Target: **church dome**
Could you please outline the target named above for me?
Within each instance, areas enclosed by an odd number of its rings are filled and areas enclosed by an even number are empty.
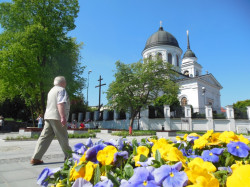
[[[187,49],[187,50],[184,55],[183,58],[188,57],[196,57],[194,53],[191,49]]]
[[[149,48],[154,46],[167,45],[174,46],[179,48],[179,45],[175,37],[171,34],[170,33],[163,30],[163,27],[160,27],[159,30],[150,36],[146,43],[146,45],[144,49],[145,50]]]

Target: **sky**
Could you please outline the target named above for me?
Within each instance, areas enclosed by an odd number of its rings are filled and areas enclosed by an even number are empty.
[[[142,57],[142,52],[149,37],[159,29],[160,20],[165,31],[170,32],[177,40],[184,54],[187,47],[187,41],[186,30],[189,30],[190,42],[190,46],[192,50],[196,55],[198,59],[198,63],[202,65],[204,75],[207,71],[213,74],[223,87],[221,91],[221,106],[231,105],[242,100],[250,99],[250,0],[160,0],[79,0],[80,10],[78,17],[75,22],[76,28],[68,34],[76,38],[78,42],[83,42],[84,44],[81,50],[81,62],[86,68],[83,76],[88,79],[88,70],[92,71],[89,75],[89,82],[88,97],[90,106],[98,106],[99,96],[99,89],[94,87],[99,84],[98,80],[100,75],[104,78],[102,82],[107,84],[102,87],[102,92],[107,91],[109,85],[114,79],[115,62],[119,60],[125,63],[131,63],[139,61]],[[107,105],[106,94],[102,93],[102,103]],[[86,99],[87,88],[85,88],[83,92]]]

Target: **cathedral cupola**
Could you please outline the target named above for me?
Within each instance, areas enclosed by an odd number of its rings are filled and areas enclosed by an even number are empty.
[[[187,29],[187,50],[184,55],[183,58],[190,57],[196,57],[194,53],[190,48],[189,36],[189,32]]]

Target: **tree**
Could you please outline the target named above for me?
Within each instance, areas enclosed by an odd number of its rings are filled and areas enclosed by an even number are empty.
[[[243,119],[247,118],[247,106],[250,106],[250,100],[246,100],[242,101],[239,101],[233,104],[234,111],[235,115],[235,118],[239,119]]]
[[[175,108],[175,107],[179,107],[180,105],[180,103],[177,96],[177,93],[169,93],[171,94],[166,95],[168,94],[165,94],[156,98],[155,102],[154,100],[154,105],[157,106],[169,105],[171,109],[171,110]]]
[[[52,85],[54,77],[61,75],[65,76],[68,84],[68,92],[70,96],[79,95],[84,85],[85,79],[81,77],[85,67],[79,64],[81,44],[78,44],[74,38],[67,36],[67,33],[75,28],[74,20],[77,16],[79,9],[78,0],[38,0],[34,1],[14,0],[11,2],[0,3],[0,21],[1,27],[5,30],[0,35],[0,81],[1,85],[0,98],[3,100],[7,98],[13,98],[17,96],[21,97],[33,112],[42,113],[45,111],[46,101],[47,94]]]
[[[124,110],[129,111],[131,115],[130,124],[130,134],[133,127],[133,123],[135,118],[140,110],[144,108],[153,103],[156,98],[158,97],[160,92],[162,92],[169,95],[173,94],[177,94],[178,90],[178,85],[174,81],[178,75],[175,71],[172,70],[172,65],[161,60],[153,61],[149,59],[146,59],[143,64],[142,61],[130,64],[125,64],[119,61],[116,62],[116,66],[115,79],[109,86],[107,93],[108,105],[113,108],[117,110]]]

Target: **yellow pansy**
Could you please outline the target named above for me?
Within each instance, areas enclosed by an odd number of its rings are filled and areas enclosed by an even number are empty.
[[[181,137],[180,136],[176,136],[176,141],[180,141],[181,139]]]
[[[187,136],[198,137],[200,137],[200,135],[196,133],[191,133]]]
[[[167,154],[165,155],[164,153],[163,158],[163,159],[167,161],[178,161],[176,162],[181,161],[184,165],[186,161],[181,151],[179,150],[175,147],[171,147]]]
[[[234,170],[233,171],[232,175],[227,178],[227,183],[226,181],[227,187],[234,187],[238,186],[243,187],[249,187],[250,185],[250,165],[243,165],[239,167]]]
[[[200,186],[203,184],[215,184],[220,183],[215,178],[211,172],[217,171],[216,170],[216,168],[212,163],[208,162],[204,162],[203,159],[197,157],[195,159],[188,163],[188,167],[186,167],[184,171],[185,171],[188,177],[189,181],[190,181],[195,185]],[[203,176],[199,179],[197,178],[201,176]],[[205,178],[206,180],[203,179]]]
[[[194,140],[194,144],[193,149],[198,149],[196,148],[200,149],[204,148],[208,142],[206,138],[205,140],[203,137],[199,137],[201,138]]]
[[[212,137],[212,135],[214,131],[212,130],[208,130],[207,133],[206,133],[201,137],[208,140],[211,135]]]
[[[232,171],[233,171],[239,167],[243,165],[242,162],[243,161],[235,161],[235,164],[231,165],[231,167]]]
[[[85,180],[90,181],[93,175],[94,171],[94,170],[97,166],[97,164],[92,163],[94,162],[89,161],[84,168],[85,170],[85,174],[84,178]]]
[[[198,176],[196,179],[194,184],[193,185],[189,185],[186,187],[219,187],[219,181],[215,178],[211,176],[210,176],[207,178],[203,176]]]
[[[218,139],[223,142],[228,143],[230,143],[230,141],[238,141],[238,137],[236,136],[234,132],[230,131],[223,131],[225,132],[221,133]]]
[[[109,165],[113,163],[114,159],[114,155],[117,151],[117,149],[113,146],[109,146],[111,145],[107,146],[102,150],[100,150],[97,154],[97,160],[103,165]]]
[[[71,170],[70,173],[70,181],[74,181],[79,178],[82,177],[83,178],[85,174],[85,170],[84,167],[81,167],[79,171],[77,171],[76,172],[75,167],[78,166],[77,162],[75,162],[75,164]],[[79,165],[82,164],[82,162],[79,162]]]
[[[250,142],[250,141],[241,134],[242,135],[239,135],[237,136],[239,141],[245,143],[245,144],[249,144]]]
[[[154,143],[154,144],[158,141],[155,139],[148,139],[148,141]]]
[[[86,161],[86,150],[84,154],[82,157],[81,157],[79,161],[84,162]]]
[[[165,154],[166,156],[169,151],[172,146],[173,148],[173,144],[159,143],[158,141],[152,148],[153,157],[155,157],[156,150],[158,150],[160,153],[162,158],[163,158]]]
[[[142,154],[147,157],[149,153],[149,149],[145,146],[140,146],[138,147],[137,148],[137,155],[141,155]]]
[[[183,137],[183,138],[186,142],[188,134],[185,134]]]
[[[73,168],[71,169],[70,174],[70,181],[74,181],[79,178],[81,178],[79,177],[86,179],[84,180],[90,181],[93,175],[94,169],[96,168],[97,164],[92,163],[94,162],[89,161],[85,166],[81,167],[79,171],[76,171],[75,168],[77,165],[78,167],[77,162],[75,164]],[[79,165],[83,164],[81,163],[83,162],[79,162]]]
[[[220,137],[221,133],[213,133],[210,138],[209,141],[210,142],[206,144],[209,145],[217,145],[221,143],[220,139],[219,141],[219,135]]]

